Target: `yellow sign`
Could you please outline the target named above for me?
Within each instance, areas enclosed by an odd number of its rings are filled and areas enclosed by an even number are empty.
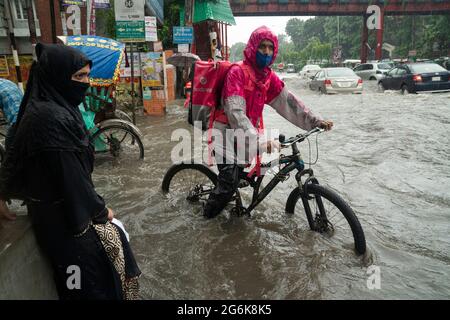
[[[148,52],[146,53],[141,53],[141,73],[142,79],[141,77],[143,87],[164,87],[163,61],[162,52]]]
[[[0,56],[0,76],[5,77],[9,76],[9,72],[8,63],[6,57],[6,56],[2,55],[4,56]]]

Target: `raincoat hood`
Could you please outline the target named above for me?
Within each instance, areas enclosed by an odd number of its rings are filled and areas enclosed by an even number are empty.
[[[278,50],[278,41],[277,37],[267,26],[262,26],[253,31],[250,37],[246,47],[244,50],[244,62],[250,65],[256,70],[258,69],[256,62],[256,53],[258,49],[259,45],[262,40],[267,39],[273,42],[274,47],[272,59],[268,67],[264,68],[264,71],[268,72],[269,66],[273,64],[277,56]]]

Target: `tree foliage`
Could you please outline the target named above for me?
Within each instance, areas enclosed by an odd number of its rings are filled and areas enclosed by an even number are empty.
[[[279,54],[279,62],[292,63],[299,65],[305,64],[309,59],[318,60],[331,58],[332,48],[341,45],[344,59],[358,59],[360,55],[363,18],[358,16],[338,17],[327,17],[319,16],[306,20],[301,20],[297,18],[293,18],[288,21],[285,29],[286,33],[291,39],[292,45],[282,45],[283,51],[291,51]],[[450,46],[450,16],[431,15],[433,16],[386,16],[384,20],[384,31],[383,42],[396,46],[392,58],[406,58],[410,50],[417,50],[418,58],[433,58],[448,55]],[[376,33],[370,29],[368,43],[372,50],[369,50],[369,59],[375,59]],[[383,51],[383,57],[388,58],[388,51]]]

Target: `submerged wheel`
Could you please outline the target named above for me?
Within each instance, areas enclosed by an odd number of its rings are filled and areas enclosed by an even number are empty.
[[[120,125],[109,125],[102,127],[93,134],[92,138],[95,148],[96,158],[102,158],[116,162],[123,162],[127,160],[139,160],[144,158],[144,148],[141,140],[138,134],[128,127]]]
[[[339,195],[329,188],[316,184],[308,184],[307,191],[309,196],[306,196],[297,188],[292,191],[286,203],[286,212],[290,214],[299,213],[303,218],[303,212],[307,215],[304,223],[304,227],[320,233],[326,237],[334,245],[338,244],[341,247],[353,246],[358,254],[364,254],[366,251],[366,246],[365,235],[358,219],[353,211],[349,206]],[[301,198],[300,205],[298,203]]]
[[[170,196],[175,198],[175,201],[183,200],[187,200],[190,202],[197,202],[200,200],[206,200],[211,192],[214,188],[217,182],[217,175],[207,167],[201,164],[186,164],[182,163],[180,164],[176,164],[169,168],[163,179],[162,186],[162,191]]]
[[[401,89],[401,93],[404,95],[406,95],[410,93],[406,84],[402,85]]]
[[[386,90],[385,89],[381,81],[379,83],[378,81],[377,91],[381,93],[382,93]]]

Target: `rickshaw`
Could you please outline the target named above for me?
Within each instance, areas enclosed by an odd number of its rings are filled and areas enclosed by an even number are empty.
[[[77,36],[59,37],[66,45],[74,47],[82,51],[93,61],[90,78],[91,86],[88,91],[84,102],[79,107],[87,128],[91,135],[91,139],[95,146],[96,160],[110,160],[117,164],[126,159],[144,159],[144,149],[142,141],[142,134],[127,113],[117,108],[116,93],[116,85],[119,79],[119,69],[124,53],[125,45],[112,39],[95,36]]]

